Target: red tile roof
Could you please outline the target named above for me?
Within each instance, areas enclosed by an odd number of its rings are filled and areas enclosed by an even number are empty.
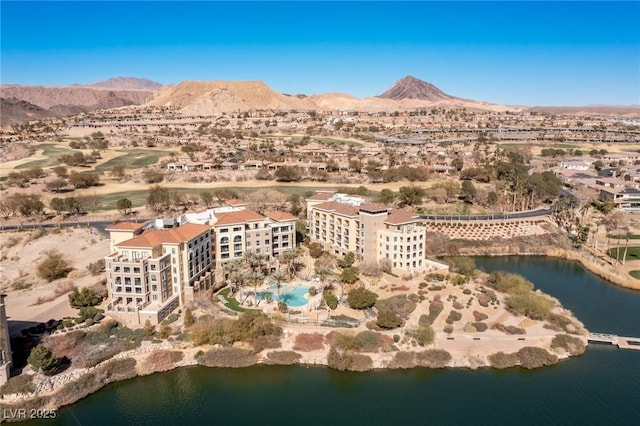
[[[351,206],[339,203],[335,201],[330,201],[313,206],[313,209],[319,209],[324,210],[330,212],[334,212],[338,214],[349,216],[357,216],[359,208],[355,206]]]
[[[265,212],[264,214],[271,219],[278,222],[282,221],[286,221],[297,220],[297,217],[287,212],[279,212],[275,211],[273,212]]]
[[[251,221],[261,220],[265,219],[265,217],[255,212],[248,210],[233,212],[223,213],[217,213],[216,216],[219,220],[213,225],[215,226],[235,224],[239,224]]]
[[[318,192],[306,198],[306,200],[325,201],[330,199],[334,194],[334,192]]]
[[[400,210],[392,210],[389,214],[385,221],[387,223],[397,225],[406,223],[419,222],[420,220],[417,215],[413,212]]]
[[[230,206],[239,206],[243,205],[246,206],[247,204],[248,203],[244,201],[239,199],[228,199],[230,200],[226,200],[224,203]]]
[[[202,234],[210,230],[210,226],[192,223],[187,223],[177,228],[159,230],[149,230],[136,237],[117,244],[117,247],[130,247],[151,248],[163,243],[174,244],[190,241],[198,237]]]

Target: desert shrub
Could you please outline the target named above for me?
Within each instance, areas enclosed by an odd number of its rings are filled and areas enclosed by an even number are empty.
[[[376,323],[378,326],[384,329],[393,329],[402,326],[403,322],[402,318],[395,312],[389,309],[382,309],[384,310],[379,310]]]
[[[464,295],[471,295],[472,293],[473,292],[469,289],[464,289],[463,292]]]
[[[449,313],[449,314],[446,320],[446,323],[451,325],[452,324],[457,321],[458,321],[462,318],[462,314],[460,312],[453,310]]]
[[[339,371],[344,371],[348,370],[351,366],[353,360],[351,356],[344,351],[340,351],[333,347],[331,347],[327,356],[327,367],[335,369]]]
[[[416,354],[412,352],[400,351],[395,353],[393,360],[390,362],[389,367],[392,368],[403,369],[412,368],[416,366]]]
[[[356,349],[356,342],[355,335],[348,333],[332,332],[327,334],[325,338],[325,343],[331,346],[341,350],[347,351],[351,351]]]
[[[20,374],[20,375],[12,377],[3,385],[0,388],[0,396],[17,393],[30,393],[35,391],[34,379],[35,377],[34,375],[24,374]]]
[[[87,265],[87,270],[94,276],[102,273],[105,269],[105,261],[104,259],[100,259]]]
[[[576,334],[576,329],[572,323],[570,319],[563,315],[554,313],[550,313],[550,314],[546,319],[548,323],[544,326],[555,331],[562,331],[573,334]]]
[[[187,338],[196,345],[211,344],[216,344],[229,345],[233,343],[232,331],[233,327],[233,320],[229,319],[204,319],[196,322],[191,326],[187,332]]]
[[[43,373],[48,374],[52,374],[56,369],[58,365],[58,360],[53,353],[49,348],[41,344],[39,344],[32,349],[27,361],[36,371],[42,370]]]
[[[357,288],[352,290],[348,293],[347,301],[350,307],[354,309],[364,309],[372,307],[376,302],[378,296],[377,294],[362,287]]]
[[[483,332],[487,330],[488,329],[488,325],[485,323],[479,322],[475,322],[471,324],[475,329],[478,332]]]
[[[319,333],[303,333],[296,335],[293,348],[296,350],[304,351],[308,351],[319,350],[324,349],[324,336]]]
[[[100,304],[102,300],[102,296],[94,290],[88,288],[84,288],[79,292],[76,286],[73,290],[68,296],[70,304],[72,307],[77,309],[85,307],[91,307]]]
[[[319,258],[322,254],[323,252],[323,248],[322,244],[315,242],[311,242],[308,246],[310,256],[315,259]]]
[[[324,296],[324,300],[326,304],[329,308],[333,310],[337,308],[338,304],[338,300],[336,296],[331,292],[329,291],[325,291],[323,295]]]
[[[499,369],[503,369],[507,368],[512,367],[518,364],[519,359],[517,353],[508,354],[501,352],[497,352],[497,353],[489,355],[488,358],[491,367]]]
[[[458,301],[454,301],[453,306],[454,309],[456,309],[460,310],[464,308],[464,305]]]
[[[381,348],[384,343],[381,334],[373,331],[362,331],[354,336],[354,349],[361,352],[377,352]]]
[[[86,337],[87,333],[79,330],[62,334],[57,334],[49,336],[43,341],[52,348],[54,355],[59,358],[65,357],[72,359],[76,350],[83,342]]]
[[[93,318],[95,318],[99,314],[103,313],[103,311],[92,306],[86,306],[88,307],[83,307],[79,309],[79,316],[82,321],[87,321],[91,320],[92,324],[93,322]]]
[[[475,262],[473,258],[467,257],[451,257],[444,260],[449,263],[451,271],[456,272],[463,275],[470,276],[472,275],[475,269]]]
[[[453,275],[450,280],[453,285],[458,286],[462,285],[468,282],[469,281],[469,277],[468,276],[460,275]]]
[[[293,351],[273,351],[268,353],[264,363],[274,365],[289,365],[298,364],[301,357],[301,355]]]
[[[318,294],[318,290],[317,289],[315,286],[310,286],[308,292],[311,297],[312,295],[312,297],[317,295]]]
[[[444,303],[438,300],[435,300],[430,303],[429,308],[429,316],[422,315],[418,321],[422,324],[433,324],[440,313],[444,310]]]
[[[488,319],[488,315],[484,313],[476,311],[474,311],[473,314],[475,321],[482,321]]]
[[[145,359],[148,363],[152,365],[153,371],[158,372],[167,371],[175,367],[175,364],[183,360],[184,356],[183,352],[177,351],[163,350],[159,350],[152,353]]]
[[[560,348],[564,350],[568,353],[575,356],[584,353],[586,346],[583,341],[579,338],[565,334],[561,334],[556,336],[552,339],[551,348],[553,349]]]
[[[433,342],[435,335],[433,329],[431,325],[423,324],[419,324],[418,328],[409,332],[409,333],[416,341],[420,346],[425,346]]]
[[[378,310],[383,311],[385,310],[394,312],[395,313],[404,319],[406,319],[416,308],[416,301],[409,300],[408,296],[404,295],[398,295],[385,299],[376,301],[375,306]]]
[[[170,324],[177,321],[178,319],[178,314],[174,313],[173,313],[168,316],[167,316],[163,322],[167,321],[166,322],[166,324]]]
[[[256,364],[257,358],[253,351],[234,347],[218,347],[205,352],[202,356],[198,358],[198,364],[209,367],[230,367],[234,368],[241,367],[247,367]]]
[[[452,358],[449,352],[439,349],[429,349],[424,351],[416,353],[416,361],[417,365],[424,367],[431,368],[442,368],[446,366],[450,362]]]
[[[189,327],[195,323],[195,318],[191,309],[187,308],[185,311],[184,318],[184,325],[185,327]]]
[[[488,295],[480,293],[477,296],[478,303],[483,307],[488,307],[490,303],[492,300]]]
[[[259,335],[254,337],[249,341],[256,352],[260,352],[266,349],[272,349],[279,348],[282,346],[279,335],[269,334],[265,335]]]
[[[523,315],[536,320],[541,320],[546,318],[550,315],[553,305],[552,301],[545,296],[533,293],[534,292],[528,292],[526,293],[521,293],[508,296],[507,301],[507,309],[511,312],[519,315]]]
[[[368,356],[363,354],[351,354],[351,364],[349,368],[350,371],[370,371],[373,367],[373,363],[372,359]]]
[[[544,349],[536,347],[524,347],[517,352],[517,354],[520,364],[523,368],[529,369],[541,367],[547,365],[551,365],[557,362],[558,358]]]
[[[446,325],[443,329],[444,332],[448,334],[452,333],[453,331],[453,326],[451,325]]]
[[[500,292],[510,294],[526,293],[533,290],[533,284],[520,275],[502,272],[493,272],[487,279],[486,284],[490,287]]]
[[[68,263],[59,252],[53,250],[45,251],[45,259],[37,265],[37,272],[38,276],[50,282],[60,278],[66,277],[72,269]]]

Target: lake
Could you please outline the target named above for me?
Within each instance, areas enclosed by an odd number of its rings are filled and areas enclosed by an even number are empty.
[[[513,424],[524,425],[559,424],[640,424],[640,351],[624,351],[609,345],[590,344],[584,355],[564,361],[556,365],[531,371],[518,368],[503,370],[423,369],[346,373],[323,368],[258,366],[242,369],[184,368],[113,384],[75,404],[61,409],[55,423],[67,425],[177,425],[200,424],[235,425],[249,424],[280,425],[441,425]],[[542,257],[476,257],[476,265],[485,271],[504,270],[521,274],[533,282],[539,288],[557,298],[581,320],[589,330],[623,335],[640,336],[640,293],[615,287],[583,269],[578,263]]]

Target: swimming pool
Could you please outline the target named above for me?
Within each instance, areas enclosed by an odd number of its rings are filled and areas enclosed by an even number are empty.
[[[285,286],[281,286],[280,291],[280,299],[278,299],[278,291],[276,285],[272,285],[267,288],[267,291],[257,293],[257,300],[263,300],[266,298],[266,294],[271,294],[272,299],[275,301],[280,301],[287,304],[290,307],[298,307],[306,305],[309,301],[304,297],[308,293],[309,287],[307,286],[297,286],[293,287]]]

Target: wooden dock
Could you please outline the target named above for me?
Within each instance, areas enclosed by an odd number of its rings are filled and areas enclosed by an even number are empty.
[[[588,333],[588,341],[595,343],[608,343],[617,346],[622,349],[636,350],[640,350],[640,338],[636,337],[627,337],[601,333]]]

